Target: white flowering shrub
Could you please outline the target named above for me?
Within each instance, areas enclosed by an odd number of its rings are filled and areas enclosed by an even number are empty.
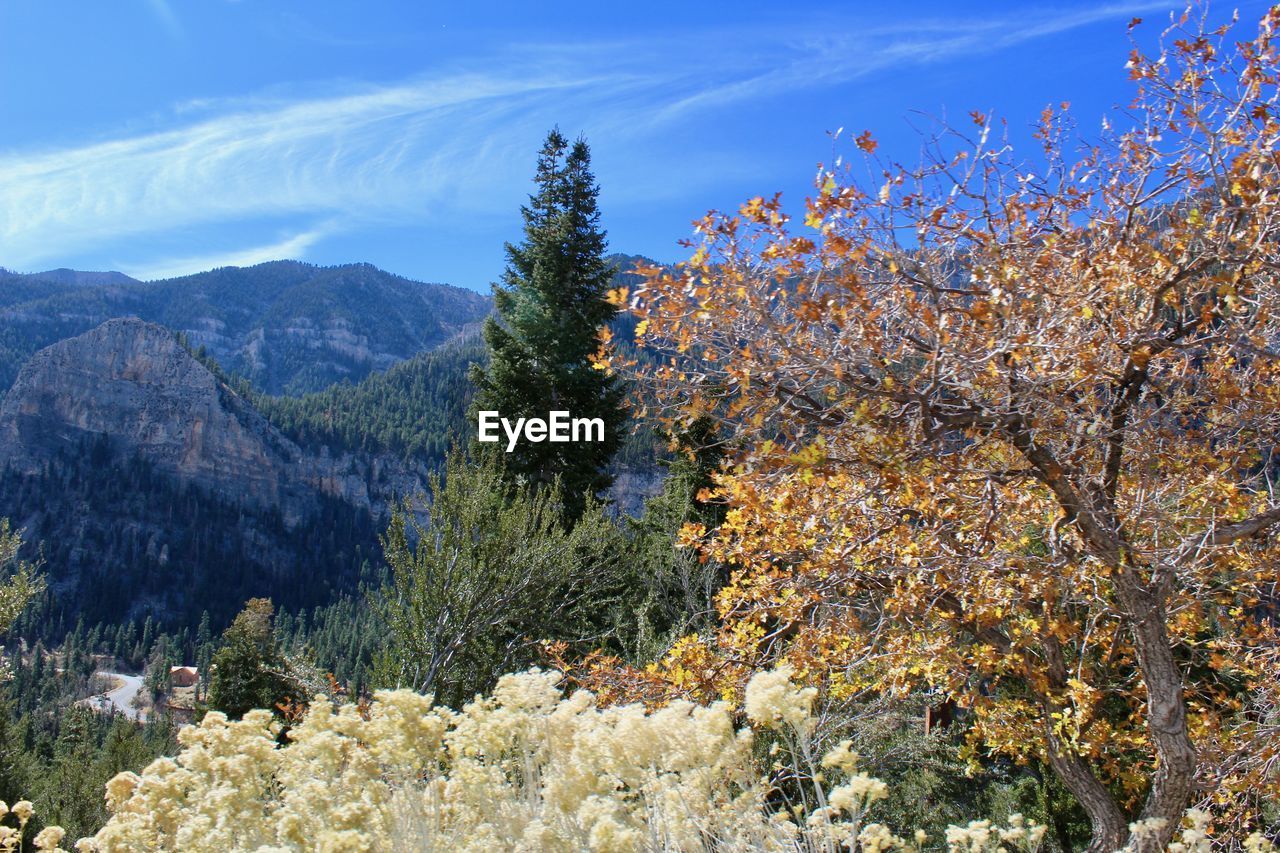
[[[557,687],[559,674],[535,671],[503,677],[492,695],[454,712],[410,691],[380,692],[366,710],[318,698],[280,747],[278,723],[265,711],[253,711],[237,722],[215,712],[180,734],[181,754],[154,762],[140,774],[121,773],[107,787],[111,821],[95,836],[77,844],[84,851],[361,850],[590,850],[609,851],[910,849],[917,846],[861,819],[869,805],[885,794],[883,784],[856,773],[856,757],[844,743],[824,758],[832,782],[821,807],[802,817],[766,807],[771,786],[753,757],[753,731],[736,728],[730,705],[676,702],[652,712],[637,704],[599,709],[586,691],[564,698]],[[747,691],[749,719],[802,737],[812,729],[813,691],[794,687],[786,670],[759,674]]]
[[[1201,809],[1191,808],[1184,816],[1180,833],[1167,847],[1167,853],[1209,853],[1218,848],[1209,832],[1210,815]],[[1148,819],[1130,823],[1130,841],[1123,852],[1144,850],[1145,843],[1162,825],[1161,819]],[[1275,853],[1277,847],[1260,832],[1255,832],[1231,849],[1241,850],[1245,853]]]
[[[0,800],[0,853],[15,853],[22,850],[23,839],[28,826],[35,813],[34,805],[28,800],[20,800],[11,806]],[[32,845],[36,850],[51,853],[67,853],[59,846],[66,833],[59,827],[53,826],[41,830],[32,840]]]
[[[563,697],[557,688],[559,674],[536,671],[503,677],[491,697],[476,700],[458,714],[410,691],[380,691],[366,709],[318,698],[281,747],[279,725],[267,711],[254,711],[235,722],[216,712],[179,734],[182,749],[176,757],[157,760],[139,774],[121,773],[108,784],[106,797],[113,817],[95,837],[77,842],[77,851],[407,851],[704,851],[915,851],[930,845],[922,832],[906,840],[882,825],[864,821],[867,810],[887,793],[883,783],[857,772],[857,757],[846,740],[820,758],[809,778],[820,784],[817,808],[796,812],[772,805],[773,786],[753,756],[753,730],[736,728],[730,705],[677,702],[651,712],[638,705],[599,708],[587,691]],[[748,719],[807,744],[813,729],[813,692],[795,688],[786,669],[758,675],[746,690]],[[980,821],[951,829],[931,846],[956,851],[1036,850],[1045,830],[1014,815],[1006,828]],[[55,826],[34,839],[38,850],[57,850],[62,836]],[[0,851],[16,850],[18,829],[0,838]]]

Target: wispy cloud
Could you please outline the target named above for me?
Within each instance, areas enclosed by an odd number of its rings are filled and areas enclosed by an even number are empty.
[[[148,4],[172,37],[180,39],[184,36],[184,31],[180,22],[169,3],[169,0],[147,0]]]
[[[71,247],[86,248],[127,237],[204,223],[283,214],[335,214],[356,218],[424,207],[484,170],[485,138],[549,92],[593,83],[542,78],[507,80],[477,76],[456,76],[364,91],[349,95],[241,108],[170,130],[64,150],[0,155],[0,242],[8,264],[29,267]]]
[[[1055,13],[1032,9],[1016,15],[991,18],[974,17],[907,21],[896,25],[866,28],[851,32],[829,31],[817,36],[784,38],[773,62],[761,69],[757,63],[741,62],[744,68],[755,65],[755,73],[740,74],[672,101],[654,114],[654,122],[673,121],[698,109],[725,106],[746,100],[782,95],[795,90],[850,82],[898,67],[975,59],[1039,38],[1122,17],[1168,8],[1168,0],[1137,0],[1125,3],[1112,3]],[[756,47],[749,39],[738,39],[740,44]]]
[[[387,86],[353,86],[337,94],[288,97],[280,93],[175,105],[172,126],[147,133],[63,149],[0,152],[0,263],[24,269],[135,238],[218,223],[299,215],[328,224],[273,243],[223,253],[143,262],[136,274],[153,277],[191,271],[203,265],[238,264],[302,253],[325,236],[373,220],[484,212],[486,200],[500,195],[503,206],[528,172],[527,140],[544,129],[549,116],[589,116],[593,135],[609,134],[613,145],[643,148],[647,140],[697,109],[720,110],[748,100],[782,96],[797,90],[852,81],[890,68],[965,59],[1087,24],[1167,6],[1168,0],[1099,5],[1060,13],[1028,12],[996,19],[910,22],[889,28],[840,31],[826,22],[784,31],[691,32],[672,38],[512,47],[506,55],[474,58],[478,72],[439,73]],[[166,0],[147,0],[172,33],[182,29]]]
[[[141,280],[151,280],[176,277],[193,272],[229,266],[246,267],[273,260],[285,259],[306,260],[308,249],[332,230],[329,226],[321,226],[283,239],[273,243],[223,252],[164,259],[148,262],[137,268],[129,264],[118,264],[131,275]]]

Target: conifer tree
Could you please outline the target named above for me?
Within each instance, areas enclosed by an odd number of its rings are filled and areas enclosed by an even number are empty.
[[[207,703],[211,709],[222,711],[232,718],[238,718],[253,708],[271,708],[288,697],[292,685],[284,673],[286,665],[276,645],[273,626],[273,605],[269,599],[258,598],[249,600],[223,635],[221,649],[214,655]]]
[[[491,355],[488,368],[472,368],[478,391],[475,411],[492,410],[513,422],[520,417],[547,418],[550,411],[567,411],[572,418],[600,418],[605,424],[603,442],[520,442],[505,460],[507,473],[520,482],[543,488],[560,478],[566,517],[574,520],[582,513],[586,497],[607,488],[613,480],[605,469],[620,445],[626,417],[617,380],[592,366],[592,355],[598,348],[598,332],[618,311],[605,299],[613,271],[605,259],[606,237],[599,225],[598,187],[591,171],[589,145],[581,138],[571,144],[558,130],[551,130],[540,153],[535,178],[536,190],[523,210],[524,243],[506,246],[508,262],[500,283],[494,286],[496,316],[488,319],[483,332]]]

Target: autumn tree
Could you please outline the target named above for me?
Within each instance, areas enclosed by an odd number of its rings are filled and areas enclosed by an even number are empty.
[[[786,657],[830,696],[930,687],[966,706],[974,750],[1049,764],[1091,817],[1094,850],[1164,849],[1190,804],[1214,805],[1218,822],[1248,824],[1260,799],[1277,794],[1277,584],[1280,580],[1275,448],[1280,431],[1280,119],[1277,115],[1277,6],[1245,42],[1183,15],[1150,54],[1135,46],[1127,67],[1137,93],[1091,140],[1075,133],[1065,104],[1044,110],[1028,151],[989,115],[929,131],[921,165],[888,162],[869,133],[854,139],[855,162],[822,170],[800,227],[790,222],[778,197],[753,199],[735,215],[708,215],[694,256],[675,273],[654,269],[626,298],[642,317],[637,337],[668,356],[651,375],[676,422],[712,417],[738,436],[739,455],[715,488],[729,510],[719,528],[687,530],[706,556],[738,567],[718,606],[724,623],[712,642],[689,637],[672,649],[658,674],[675,692],[712,697],[740,685],[752,670]]]
[[[589,498],[607,488],[613,480],[606,467],[621,444],[626,415],[617,378],[592,366],[600,331],[618,312],[605,296],[614,272],[603,256],[607,245],[597,204],[599,190],[590,167],[590,149],[583,138],[571,143],[557,129],[550,132],[539,155],[533,193],[523,210],[524,242],[506,245],[507,265],[500,283],[494,286],[495,315],[487,320],[483,332],[491,354],[488,366],[472,368],[478,391],[473,411],[492,410],[514,423],[517,418],[547,418],[550,411],[568,411],[571,418],[601,419],[605,425],[602,442],[521,442],[508,457],[505,468],[511,479],[546,489],[559,480],[568,519],[580,516]]]

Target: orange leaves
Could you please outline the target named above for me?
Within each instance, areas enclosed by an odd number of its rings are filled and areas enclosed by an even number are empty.
[[[1146,58],[1135,48],[1131,52],[1125,68],[1129,70],[1129,76],[1131,80],[1140,80],[1151,74],[1147,64]]]
[[[1280,548],[1264,533],[1205,549],[1188,548],[1272,506],[1259,437],[1280,433],[1280,189],[1272,114],[1255,81],[1275,72],[1275,49],[1257,42],[1235,64],[1192,36],[1163,62],[1134,53],[1129,68],[1144,86],[1105,146],[1080,148],[1057,113],[1046,110],[1037,147],[1031,154],[987,141],[990,115],[969,115],[982,132],[942,133],[932,161],[917,169],[881,167],[862,185],[822,170],[804,216],[808,237],[792,233],[777,196],[749,199],[735,216],[710,215],[698,224],[700,244],[679,278],[653,271],[634,293],[646,342],[665,345],[649,378],[659,406],[672,418],[712,417],[738,450],[713,490],[730,507],[721,528],[689,530],[680,541],[735,572],[717,603],[725,620],[714,637],[682,645],[644,676],[645,690],[664,680],[681,696],[730,692],[755,668],[788,656],[820,684],[839,673],[843,685],[938,686],[975,709],[974,735],[993,750],[1024,761],[1043,755],[1046,724],[1116,789],[1138,797],[1154,761],[1131,614],[1117,601],[1122,585],[1168,578],[1167,631],[1189,678],[1184,688],[1200,728],[1224,755],[1247,741],[1233,708],[1252,701],[1240,675],[1270,636],[1249,613],[1280,578]],[[1238,85],[1204,86],[1204,74],[1226,75],[1243,66]],[[878,148],[865,132],[851,146],[870,156]],[[1122,548],[1098,532],[1122,531]]]
[[[740,211],[741,215],[748,218],[758,219],[763,217],[765,213],[766,202],[762,197],[755,197],[741,206]]]
[[[804,300],[797,305],[795,311],[795,316],[800,319],[810,322],[818,322],[825,316],[825,306],[812,300]]]
[[[759,197],[751,199],[740,207],[740,215],[755,223],[774,227],[781,226],[787,221],[788,217],[781,212],[781,194],[779,193],[769,200]]]

